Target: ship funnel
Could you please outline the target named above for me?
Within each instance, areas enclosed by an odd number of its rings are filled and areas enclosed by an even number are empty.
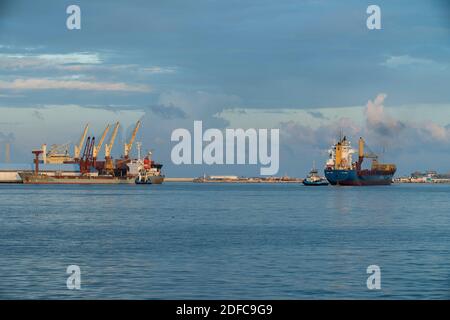
[[[339,142],[336,144],[335,159],[335,169],[336,169],[340,168],[342,161],[342,147],[341,142]]]

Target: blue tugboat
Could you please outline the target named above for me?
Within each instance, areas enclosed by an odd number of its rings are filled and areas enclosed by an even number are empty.
[[[324,177],[320,177],[318,174],[318,172],[314,164],[313,167],[309,174],[308,175],[303,181],[303,184],[306,186],[325,186],[329,184],[326,178]]]

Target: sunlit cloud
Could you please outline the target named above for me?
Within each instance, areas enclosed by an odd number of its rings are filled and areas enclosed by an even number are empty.
[[[117,91],[140,92],[150,92],[151,88],[146,85],[130,85],[125,83],[99,82],[93,82],[74,80],[57,80],[41,78],[31,78],[26,79],[16,79],[12,81],[0,81],[0,89],[17,90],[49,90],[54,89],[77,90],[104,91]]]
[[[93,53],[82,52],[78,53],[56,54],[34,54],[0,53],[0,67],[8,69],[37,68],[44,68],[71,65],[97,64],[101,64],[103,60],[100,57],[98,53]]]
[[[172,67],[166,67],[154,66],[150,66],[152,67],[147,67],[140,69],[143,71],[147,73],[154,74],[167,74],[174,73],[176,72],[176,68]]]
[[[444,69],[448,66],[445,65],[430,59],[420,58],[413,57],[409,55],[400,55],[398,56],[389,56],[385,61],[381,63],[382,66],[390,68],[395,69],[402,67],[420,67],[418,66],[427,67],[436,67]]]

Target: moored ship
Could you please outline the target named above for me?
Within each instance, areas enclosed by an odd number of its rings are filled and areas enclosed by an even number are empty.
[[[160,184],[164,181],[164,177],[161,173],[162,164],[158,164],[154,162],[151,158],[152,153],[150,151],[144,159],[141,164],[138,168],[138,174],[135,180],[135,184]]]
[[[362,186],[371,185],[390,185],[396,170],[396,164],[383,164],[378,161],[378,156],[371,152],[365,153],[365,143],[363,138],[359,138],[358,159],[355,163],[352,160],[352,156],[356,151],[352,148],[349,140],[344,136],[335,144],[329,152],[330,157],[326,164],[324,172],[325,176],[329,182],[333,185]],[[363,163],[366,158],[372,159],[371,167],[367,169],[362,168]]]
[[[138,120],[133,131],[130,141],[124,144],[124,155],[120,158],[113,161],[111,154],[111,150],[120,125],[117,121],[109,143],[105,145],[105,161],[97,160],[98,155],[109,128],[109,124],[106,128],[98,144],[95,141],[95,137],[88,137],[86,141],[83,153],[81,153],[81,147],[86,137],[88,127],[87,125],[78,145],[75,148],[75,155],[72,159],[67,152],[51,152],[47,153],[45,145],[42,149],[31,151],[35,155],[34,164],[34,170],[19,171],[16,173],[20,178],[21,182],[25,184],[136,184],[136,178],[145,174],[145,182],[153,184],[161,184],[164,180],[164,176],[161,172],[162,164],[156,163],[150,158],[151,152],[143,159],[140,158],[141,142],[137,142],[138,150],[138,158],[133,160],[130,156],[130,152],[140,124]],[[50,171],[47,167],[51,164],[53,166],[59,166],[63,167],[71,166],[72,171],[64,170],[56,170]],[[40,171],[41,165],[46,168]]]
[[[41,173],[36,174],[31,172],[20,172],[19,174],[22,179],[22,183],[27,184],[130,184],[134,183],[134,177],[116,177],[108,175],[100,175],[96,174],[90,175],[83,174],[77,175],[49,175]]]

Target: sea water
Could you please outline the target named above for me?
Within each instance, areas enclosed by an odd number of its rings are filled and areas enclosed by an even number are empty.
[[[450,185],[400,184],[372,187],[306,187],[299,184],[166,183],[162,185],[61,186],[43,185],[0,185],[0,299],[117,299],[326,299],[359,298],[388,299],[450,299]],[[72,264],[80,267],[80,290],[69,290],[67,284],[67,268]],[[371,265],[379,266],[381,290],[369,290],[367,268]]]

